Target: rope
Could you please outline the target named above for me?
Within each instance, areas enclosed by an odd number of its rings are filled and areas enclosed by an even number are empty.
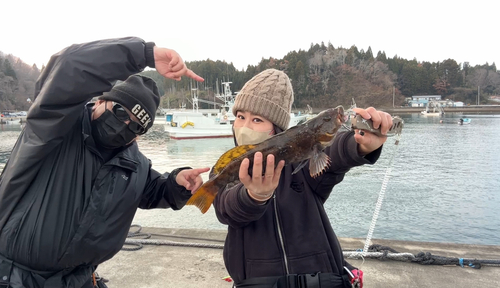
[[[392,164],[396,154],[397,154],[397,150],[399,146],[399,142],[401,135],[400,133],[395,143],[396,147],[395,151],[393,152],[388,165],[382,184],[379,194],[378,198],[372,218],[372,219],[366,239],[363,251],[368,251],[369,245],[374,231],[379,214],[387,187],[392,169]]]
[[[343,254],[345,258],[352,259],[359,259],[370,258],[382,260],[390,260],[417,263],[423,265],[450,265],[455,266],[468,267],[476,269],[480,269],[483,265],[496,266],[500,267],[500,260],[486,259],[475,259],[448,257],[433,255],[428,252],[420,252],[415,255],[411,253],[401,253],[389,247],[375,244],[370,246],[368,250],[358,251],[344,251]]]
[[[411,253],[401,253],[390,247],[375,244],[364,250],[359,249],[355,251],[343,251],[344,257],[350,259],[362,259],[367,258],[378,259],[382,261],[389,260],[416,263],[423,265],[451,265],[479,269],[484,265],[496,266],[500,267],[500,260],[488,260],[446,257],[434,255],[428,252],[427,253],[421,252],[415,255]],[[146,233],[141,233],[142,227],[139,225],[131,225],[131,229],[136,226],[138,230],[129,232],[124,245],[129,245],[134,247],[121,247],[125,251],[136,251],[142,249],[144,245],[153,245],[162,246],[160,245],[204,248],[223,249],[224,244],[197,243],[191,242],[180,242],[157,239],[150,239],[151,235],[170,237],[174,237],[210,241],[225,242],[222,240],[187,237],[174,235],[169,235]],[[145,237],[141,239],[129,239],[134,237]]]
[[[161,245],[178,246],[189,247],[208,248],[223,249],[224,245],[225,244],[216,244],[202,243],[180,242],[170,241],[166,240],[146,239],[127,239],[124,244],[136,244],[140,245],[144,244],[149,245]]]
[[[150,239],[152,236],[171,237],[209,241],[224,242],[223,240],[211,239],[188,237],[173,235],[168,235],[148,233],[141,233],[142,227],[135,224],[130,227],[138,229],[135,231],[129,231],[126,239],[123,246],[128,245],[133,247],[122,247],[121,251],[122,250],[127,251],[136,251],[142,249],[144,245],[159,245],[180,246],[189,247],[210,248],[223,249],[224,245],[222,244],[197,243],[187,242],[178,242],[166,240]],[[143,237],[140,239],[130,239],[134,237]]]

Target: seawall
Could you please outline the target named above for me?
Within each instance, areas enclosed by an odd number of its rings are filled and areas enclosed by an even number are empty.
[[[177,229],[157,228],[144,228],[142,232],[155,234],[152,239],[182,243],[187,246],[159,245],[145,245],[142,249],[135,251],[120,251],[115,257],[100,265],[97,270],[100,275],[109,280],[108,287],[132,288],[181,287],[232,287],[232,283],[222,279],[228,275],[223,262],[222,249],[188,246],[194,243],[211,245],[221,247],[227,231],[214,230]],[[481,269],[474,269],[466,265],[462,268],[458,265],[423,265],[415,263],[368,258],[364,260],[348,259],[351,264],[364,271],[364,287],[370,288],[435,287],[447,288],[468,287],[500,287],[500,267],[483,265]],[[421,252],[428,252],[438,256],[462,258],[500,260],[500,246],[476,245],[404,241],[372,239],[372,243],[390,247],[401,253],[410,253],[415,255]],[[344,251],[350,251],[363,248],[365,239],[349,238],[339,238]]]

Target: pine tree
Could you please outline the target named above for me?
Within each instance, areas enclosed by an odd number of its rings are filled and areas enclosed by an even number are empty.
[[[15,72],[11,65],[10,61],[7,59],[6,58],[3,64],[3,71],[6,76],[10,76],[16,80],[17,80],[17,77]]]

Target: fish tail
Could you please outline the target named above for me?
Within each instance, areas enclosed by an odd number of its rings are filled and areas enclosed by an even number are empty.
[[[218,187],[215,185],[214,181],[208,181],[200,187],[191,197],[185,205],[193,205],[199,208],[203,214],[207,212],[213,202],[216,195],[218,191]]]

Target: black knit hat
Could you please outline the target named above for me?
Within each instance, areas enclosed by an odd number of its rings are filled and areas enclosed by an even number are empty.
[[[153,124],[157,108],[158,108],[160,100],[157,85],[153,79],[140,75],[132,75],[124,81],[117,84],[108,92],[104,93],[99,99],[113,101],[118,103],[129,110],[139,121],[139,122],[147,131]]]

